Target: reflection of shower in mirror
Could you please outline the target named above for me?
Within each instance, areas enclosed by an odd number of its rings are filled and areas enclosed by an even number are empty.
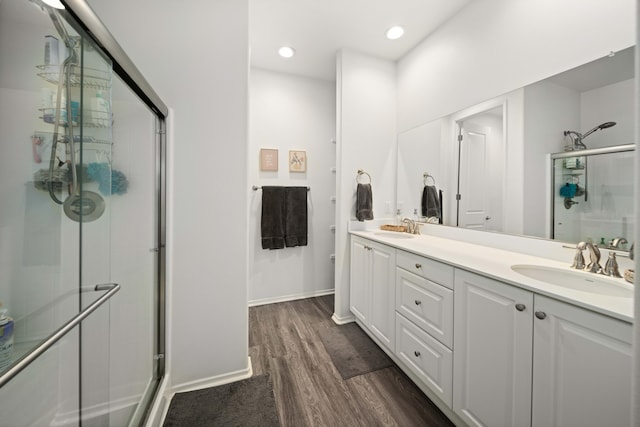
[[[584,139],[596,131],[612,127],[616,125],[616,122],[606,122],[597,126],[583,134],[575,131],[564,131],[564,136],[569,136],[572,141],[570,145],[565,146],[565,151],[570,151],[587,149],[586,145],[583,142],[583,138]]]

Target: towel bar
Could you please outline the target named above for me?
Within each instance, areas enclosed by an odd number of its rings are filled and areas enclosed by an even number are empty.
[[[262,187],[260,186],[253,185],[252,188],[253,191],[256,191],[262,189]],[[308,185],[306,188],[307,191],[310,191],[310,187]]]

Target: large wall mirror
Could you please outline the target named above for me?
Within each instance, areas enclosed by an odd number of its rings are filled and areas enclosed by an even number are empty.
[[[630,241],[633,231],[633,207],[634,93],[634,47],[623,50],[407,131],[398,135],[398,152],[396,206],[407,217],[416,213],[425,221],[480,230],[551,239],[572,243],[590,238],[605,245],[618,236]],[[425,186],[432,186],[442,193],[440,221],[428,217],[425,210]],[[564,153],[575,150],[575,155]]]

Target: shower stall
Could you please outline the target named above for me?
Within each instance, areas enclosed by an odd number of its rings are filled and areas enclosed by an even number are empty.
[[[0,0],[0,121],[2,154],[0,158],[0,414],[1,426],[122,426],[143,424],[164,375],[165,333],[165,186],[166,120],[168,109],[83,0],[66,0],[54,7],[41,0]]]

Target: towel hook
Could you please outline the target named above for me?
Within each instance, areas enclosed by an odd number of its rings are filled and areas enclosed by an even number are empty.
[[[356,182],[361,185],[360,178],[362,175],[366,175],[368,177],[369,181],[368,183],[370,184],[372,180],[371,181],[371,176],[365,171],[361,169],[360,168],[357,172]]]
[[[434,177],[430,175],[426,172],[423,175],[423,179],[424,185],[428,185],[428,180],[430,177],[432,181],[434,186],[435,186],[435,181]]]

